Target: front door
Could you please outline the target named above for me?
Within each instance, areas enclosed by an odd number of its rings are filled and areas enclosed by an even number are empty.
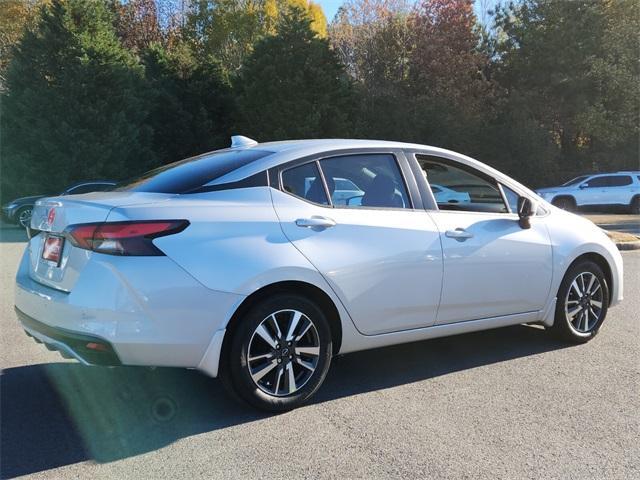
[[[518,225],[518,215],[512,212],[510,197],[517,195],[474,169],[432,156],[417,155],[417,159],[426,174],[428,182],[453,190],[459,194],[456,202],[441,200],[434,196],[439,207],[431,215],[441,233],[444,261],[443,291],[436,323],[442,324],[538,311],[544,308],[549,292],[552,276],[552,251],[549,236],[543,219],[536,217],[531,218],[531,228],[523,229]]]

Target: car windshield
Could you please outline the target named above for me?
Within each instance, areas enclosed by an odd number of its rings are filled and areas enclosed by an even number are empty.
[[[140,176],[118,184],[114,190],[119,191],[151,192],[156,193],[173,193],[177,194],[186,193],[204,185],[230,172],[273,153],[268,151],[250,149],[248,150],[224,150],[203,154],[160,167],[145,173]]]
[[[579,176],[561,185],[563,186],[567,186],[574,185],[583,181],[587,179],[589,177],[587,176]]]

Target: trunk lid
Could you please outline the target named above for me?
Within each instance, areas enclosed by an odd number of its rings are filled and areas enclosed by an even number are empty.
[[[64,231],[69,225],[104,222],[113,208],[119,207],[155,203],[171,198],[172,194],[129,192],[96,192],[87,194],[44,198],[36,202],[32,215],[31,228],[41,232],[31,238],[28,245],[30,260],[30,275],[33,280],[59,290],[70,292],[93,252],[75,247],[65,238],[63,242],[60,261],[56,263],[43,259],[44,242],[48,236],[64,236]]]

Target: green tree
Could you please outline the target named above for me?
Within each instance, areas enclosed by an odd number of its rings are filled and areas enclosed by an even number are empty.
[[[257,44],[253,53],[241,71],[236,84],[241,131],[262,140],[295,138],[346,137],[351,133],[350,113],[353,109],[353,90],[341,64],[325,39],[319,38],[310,26],[311,21],[301,10],[294,8],[282,17],[278,26],[278,34],[264,39]]]
[[[130,165],[153,164],[150,148],[151,130],[143,124],[147,114],[138,94],[141,85],[142,69],[118,41],[114,30],[112,13],[103,3],[89,0],[54,0],[51,5],[41,9],[37,25],[26,32],[7,71],[7,92],[2,99],[2,184],[4,197],[24,193],[55,192],[71,182],[85,178],[122,178],[130,174]]]
[[[153,131],[153,143],[154,156],[163,164],[227,145],[231,129],[231,120],[233,101],[230,86],[224,82],[220,66],[217,62],[198,60],[185,42],[180,42],[168,50],[159,44],[154,44],[142,54],[146,80],[144,97],[148,105],[149,115],[146,123]]]
[[[218,59],[229,76],[236,73],[253,50],[254,45],[266,36],[275,34],[282,14],[290,8],[299,8],[311,21],[311,28],[322,37],[326,36],[326,20],[320,6],[316,3],[304,0],[193,0],[185,33],[193,44],[200,57],[212,57]]]
[[[499,60],[498,78],[508,91],[510,104],[530,113],[533,119],[548,130],[562,157],[561,169],[569,175],[594,169],[637,167],[640,103],[640,89],[638,35],[640,28],[640,7],[634,0],[607,0],[599,2],[580,0],[569,2],[545,0],[526,0],[499,10],[497,22],[501,35],[497,50]]]

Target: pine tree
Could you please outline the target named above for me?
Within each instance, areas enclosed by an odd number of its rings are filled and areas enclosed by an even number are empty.
[[[88,0],[53,0],[50,6],[42,7],[36,27],[27,31],[15,51],[7,72],[7,92],[2,99],[2,187],[4,199],[19,194],[57,192],[71,182],[88,178],[123,178],[153,162],[150,149],[151,131],[144,123],[147,113],[138,93],[142,79],[142,68],[131,54],[121,46],[114,29],[113,12],[107,8],[105,3]]]
[[[292,138],[347,137],[351,131],[350,113],[353,109],[353,89],[341,65],[327,40],[320,38],[310,27],[311,20],[299,9],[293,8],[283,16],[278,27],[278,33],[259,42],[240,73],[236,87],[238,92],[238,106],[241,117],[242,133],[251,135],[261,140]]]

